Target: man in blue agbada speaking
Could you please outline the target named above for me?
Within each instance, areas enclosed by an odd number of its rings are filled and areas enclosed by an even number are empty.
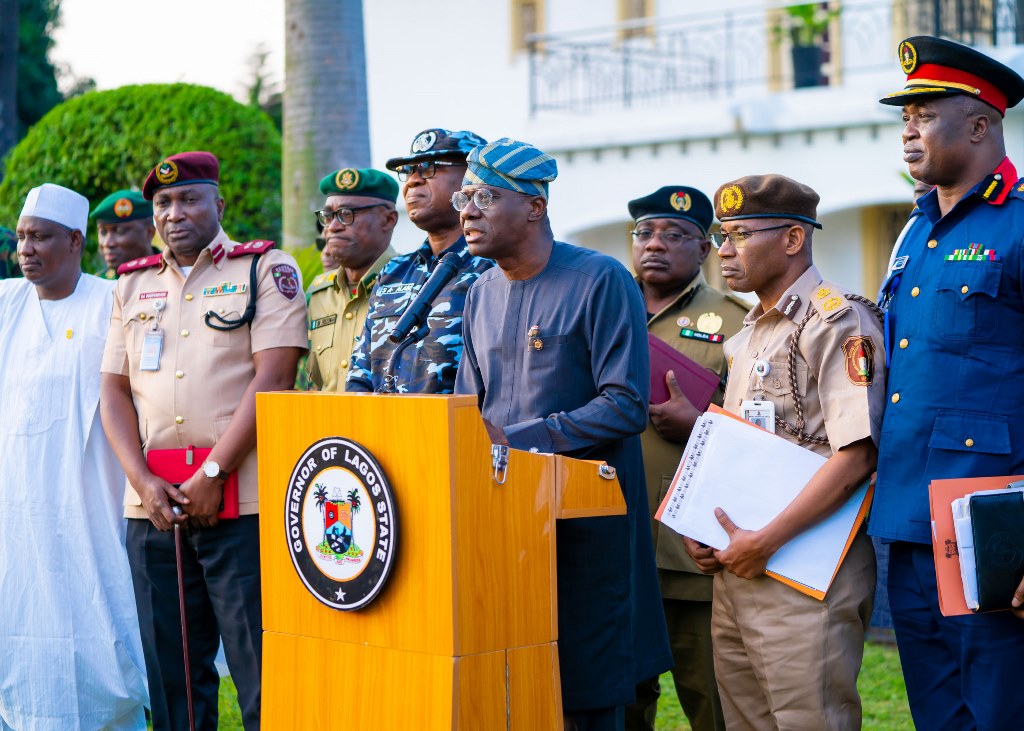
[[[472,255],[495,260],[498,266],[483,273],[468,294],[464,314],[464,356],[457,375],[456,393],[476,395],[492,440],[517,448],[606,461],[617,469],[628,515],[562,521],[557,526],[559,664],[566,727],[575,731],[602,731],[623,728],[625,705],[634,701],[636,682],[653,677],[673,666],[653,556],[639,437],[647,424],[649,370],[644,308],[639,291],[626,269],[608,256],[553,240],[548,214],[548,183],[558,175],[554,159],[531,145],[506,138],[471,150],[463,186],[451,199],[461,216],[463,232]]]

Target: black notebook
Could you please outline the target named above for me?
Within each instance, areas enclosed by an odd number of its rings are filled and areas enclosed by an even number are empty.
[[[1011,600],[1024,575],[1024,493],[1015,491],[1004,494],[975,495],[970,498],[970,510],[976,565],[979,611],[989,611],[1011,608]]]

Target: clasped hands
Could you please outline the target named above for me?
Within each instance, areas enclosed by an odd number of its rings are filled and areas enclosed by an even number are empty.
[[[162,531],[171,530],[175,524],[191,523],[199,527],[214,527],[218,522],[217,516],[222,502],[223,480],[216,477],[210,478],[200,468],[187,480],[178,487],[151,473],[141,484],[136,486],[144,507],[154,527]],[[173,512],[172,503],[180,504],[183,514],[177,515]]]
[[[729,545],[723,550],[714,549],[687,537],[683,537],[684,547],[702,572],[706,574],[714,574],[724,569],[741,578],[752,579],[764,573],[768,561],[777,549],[770,545],[762,532],[740,529],[721,508],[715,508],[715,516],[729,537]]]

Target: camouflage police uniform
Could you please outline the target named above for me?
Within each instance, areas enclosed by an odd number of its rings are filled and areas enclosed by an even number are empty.
[[[461,237],[437,257],[427,242],[414,252],[392,258],[381,272],[371,299],[365,324],[353,351],[345,389],[350,392],[374,392],[382,385],[385,367],[397,345],[388,340],[399,319],[430,276],[441,257],[451,252],[460,253],[467,249],[465,238]],[[406,349],[395,368],[400,393],[453,393],[456,373],[463,350],[462,315],[467,292],[479,275],[494,265],[491,260],[473,256],[433,301],[427,320],[429,331],[424,339]]]

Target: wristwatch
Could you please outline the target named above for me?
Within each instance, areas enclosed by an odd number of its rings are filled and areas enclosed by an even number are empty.
[[[218,479],[224,480],[228,477],[228,473],[221,470],[220,466],[216,461],[208,460],[202,464],[202,470],[207,477],[211,479],[217,478]]]

